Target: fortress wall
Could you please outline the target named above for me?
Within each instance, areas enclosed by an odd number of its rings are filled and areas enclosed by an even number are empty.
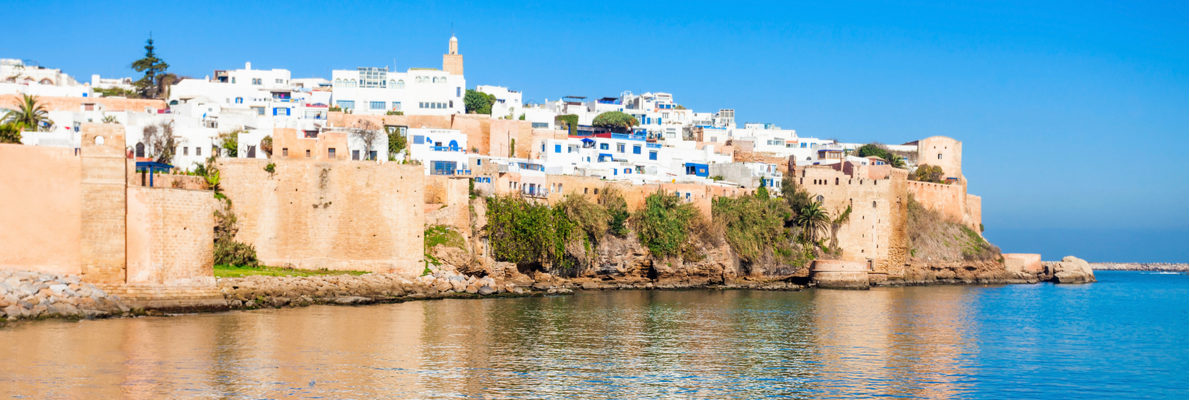
[[[964,217],[963,223],[971,227],[982,234],[982,217],[981,213],[982,201],[981,197],[967,193],[966,198],[966,211]]]
[[[470,198],[468,183],[470,179],[465,177],[452,177],[435,175],[425,176],[424,202],[425,226],[446,225],[461,233],[465,239],[469,240],[473,234],[471,227],[469,202]]]
[[[941,167],[945,177],[953,177],[963,181],[962,168],[962,142],[948,137],[938,136],[918,140],[918,152],[917,161],[918,165],[933,165]]]
[[[256,246],[259,259],[267,265],[288,266],[310,269],[362,270],[376,272],[394,272],[412,276],[422,272],[424,209],[423,187],[425,182],[421,166],[341,161],[276,160],[274,175],[263,170],[268,160],[228,159],[220,161],[222,190],[232,202],[240,227],[237,239]]]
[[[916,181],[908,181],[908,189],[916,201],[924,207],[941,213],[946,218],[954,222],[962,222],[966,213],[965,207],[966,193],[962,184],[945,184]]]
[[[820,199],[825,209],[832,219],[844,211],[849,204],[852,208],[849,221],[839,229],[837,236],[842,253],[840,259],[851,261],[873,260],[871,266],[877,272],[886,272],[891,264],[899,264],[907,245],[903,222],[905,214],[903,210],[907,203],[902,190],[906,176],[902,171],[892,172],[884,179],[875,179],[856,178],[829,167],[796,167],[795,178],[798,185],[808,191],[813,199]]]
[[[71,97],[49,96],[37,96],[37,102],[48,111],[84,111],[84,104],[93,104],[97,106],[96,111],[115,112],[127,111],[132,112],[144,112],[149,109],[154,111],[166,108],[165,101],[156,99],[134,99],[119,97]],[[15,109],[21,100],[20,95],[0,96],[0,108]]]
[[[127,187],[127,283],[175,286],[186,286],[198,283],[213,285],[213,238],[215,201],[211,192],[204,190],[190,190],[155,187]]]
[[[32,270],[60,274],[80,274],[81,213],[82,209],[81,178],[82,174],[80,157],[75,155],[71,148],[24,146],[17,144],[0,144],[0,205],[0,257],[0,269]]]

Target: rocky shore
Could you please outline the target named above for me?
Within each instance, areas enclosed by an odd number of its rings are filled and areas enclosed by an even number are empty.
[[[1148,271],[1171,272],[1186,272],[1190,271],[1190,264],[1182,263],[1090,263],[1092,269],[1096,270],[1119,271]]]
[[[217,291],[223,296],[216,307],[175,308],[155,310],[148,306],[147,313],[178,311],[208,311],[305,306],[315,304],[359,305],[426,299],[553,295],[569,294],[576,290],[654,290],[699,288],[710,289],[797,290],[810,287],[808,279],[792,276],[776,277],[735,274],[735,268],[716,268],[705,262],[696,264],[700,269],[676,268],[666,263],[657,264],[628,262],[611,264],[599,271],[590,271],[570,277],[559,277],[540,271],[521,271],[512,263],[489,263],[482,270],[461,272],[450,266],[432,267],[425,276],[410,278],[393,274],[321,275],[301,277],[256,276],[217,279]],[[91,318],[140,314],[147,311],[129,307],[125,301],[75,277],[13,271],[0,271],[0,317],[9,320],[47,318]],[[1090,265],[1074,257],[1066,257],[1062,261],[1046,262],[1042,273],[1008,272],[997,262],[914,263],[907,265],[901,278],[890,281],[873,278],[873,285],[1003,284],[1048,282],[1063,283],[1087,283],[1095,281]]]
[[[0,320],[34,319],[47,318],[91,318],[121,315],[131,312],[129,307],[125,306],[117,296],[110,295],[92,284],[81,282],[79,276],[61,276],[53,274],[19,271],[0,270]]]

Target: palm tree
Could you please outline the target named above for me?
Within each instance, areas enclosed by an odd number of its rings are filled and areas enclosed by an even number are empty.
[[[894,155],[890,154],[889,156],[890,160],[888,160],[890,165],[895,168],[905,168],[905,163],[904,158]]]
[[[823,209],[820,202],[810,202],[800,209],[794,219],[796,225],[802,228],[804,239],[812,243],[817,243],[821,234],[826,232],[831,219]]]
[[[8,111],[3,118],[4,121],[15,124],[23,130],[32,131],[37,130],[43,123],[48,126],[52,124],[47,111],[43,105],[39,104],[35,96],[22,94],[17,109]]]

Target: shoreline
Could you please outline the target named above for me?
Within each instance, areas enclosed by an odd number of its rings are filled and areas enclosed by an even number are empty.
[[[809,289],[832,290],[866,290],[819,288],[805,278],[789,277],[778,279],[712,279],[664,280],[580,278],[567,279],[539,275],[535,281],[518,283],[485,277],[470,277],[454,272],[440,272],[411,279],[391,274],[296,276],[252,276],[217,279],[215,291],[222,297],[195,302],[154,303],[152,299],[122,298],[93,287],[94,295],[105,299],[103,310],[51,308],[52,304],[39,312],[19,314],[0,313],[0,328],[12,323],[45,320],[82,320],[220,312],[269,308],[294,308],[315,305],[333,305],[348,306],[390,304],[424,300],[534,297],[573,294],[578,291],[633,290],[735,290],[800,291]],[[1039,279],[1001,278],[979,278],[975,279],[941,279],[873,282],[871,288],[922,286],[977,286],[1045,283]],[[40,277],[53,281],[76,278],[44,274]],[[73,303],[65,299],[56,298],[48,303]]]

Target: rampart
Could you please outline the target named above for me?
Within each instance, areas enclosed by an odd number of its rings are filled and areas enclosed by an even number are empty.
[[[268,160],[242,159],[220,160],[221,180],[220,187],[232,203],[239,225],[238,240],[255,246],[258,257],[264,264],[310,269],[360,270],[376,272],[397,272],[411,277],[423,269],[424,179],[422,166],[350,161],[273,160],[274,172],[265,171]]]
[[[848,222],[840,226],[836,235],[841,253],[840,260],[867,262],[871,271],[890,276],[899,276],[907,258],[908,238],[906,230],[907,214],[907,172],[899,169],[886,170],[887,175],[879,179],[868,178],[870,172],[863,168],[848,171],[822,166],[794,167],[793,179],[810,194],[812,199],[820,201],[832,220],[842,214],[849,205],[852,209]]]
[[[909,193],[913,195],[915,201],[927,208],[938,212],[953,222],[960,223],[978,232],[980,231],[981,219],[981,197],[966,193],[966,181],[962,180],[956,183],[947,184],[917,181],[908,181]]]
[[[125,158],[123,128],[113,124],[84,124],[82,145],[77,154],[71,149],[0,144],[0,198],[5,204],[0,213],[0,269],[24,270],[81,276],[84,281],[113,286],[137,285],[214,288],[211,260],[213,242],[212,195],[210,191],[129,185],[134,165]]]

